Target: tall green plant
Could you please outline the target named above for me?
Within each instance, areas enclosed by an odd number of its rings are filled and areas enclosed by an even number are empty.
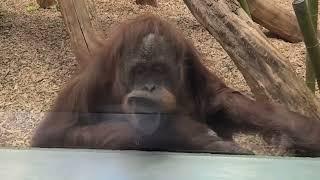
[[[302,33],[304,38],[304,40],[306,47],[315,75],[315,76],[318,81],[318,88],[320,85],[319,81],[320,79],[320,49],[319,42],[317,38],[316,31],[313,25],[313,23],[310,12],[309,11],[308,4],[307,0],[294,0],[293,3],[293,7]]]
[[[239,1],[241,5],[241,6],[244,10],[249,16],[251,19],[251,15],[250,11],[249,6],[246,0],[239,0]]]
[[[306,60],[306,83],[309,88],[314,92],[315,92],[315,76],[314,71],[312,66],[312,62],[311,62],[308,54],[307,53]],[[316,35],[317,35],[317,31],[318,13],[318,0],[308,0],[308,6],[311,16],[313,26],[315,30]]]

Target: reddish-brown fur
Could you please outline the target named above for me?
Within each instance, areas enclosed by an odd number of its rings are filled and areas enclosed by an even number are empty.
[[[252,130],[264,132],[270,130],[285,135],[291,148],[300,149],[313,154],[320,152],[320,121],[311,119],[272,104],[267,104],[254,101],[235,91],[226,86],[216,75],[208,71],[201,63],[201,57],[191,43],[169,24],[154,16],[146,15],[126,22],[117,27],[110,37],[99,59],[91,64],[74,78],[71,82],[60,94],[52,111],[41,124],[34,135],[32,146],[41,147],[71,147],[117,149],[149,149],[172,150],[199,150],[221,152],[233,152],[240,153],[245,151],[233,143],[231,137],[233,133],[240,130],[245,131]],[[179,91],[186,91],[190,96],[184,109],[185,115],[175,116],[163,131],[151,137],[144,139],[132,128],[125,119],[120,118],[110,119],[100,122],[80,121],[82,113],[97,113],[96,107],[104,105],[117,105],[121,106],[122,100],[126,93],[116,76],[119,65],[119,59],[123,50],[140,43],[142,38],[152,31],[158,31],[173,42],[178,57],[185,60],[186,65],[184,81],[186,86]],[[223,139],[217,136],[208,135],[209,127],[219,134]],[[169,140],[174,138],[174,142]]]

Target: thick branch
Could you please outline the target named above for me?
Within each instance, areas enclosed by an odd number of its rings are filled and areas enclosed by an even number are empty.
[[[301,42],[303,39],[300,29],[294,14],[293,13],[289,11],[285,11],[279,7],[276,3],[271,0],[247,0],[249,7],[253,20],[263,26],[267,29],[276,34],[281,38],[287,41],[292,42]]]
[[[245,12],[237,6],[235,2],[231,0],[184,0],[189,9],[199,22],[210,32],[226,51],[242,73],[248,84],[258,100],[275,100],[285,105],[293,110],[314,118],[320,119],[320,105],[316,98],[306,86],[302,80],[297,77],[289,63],[268,41],[255,26],[253,22],[234,13]]]
[[[91,21],[91,17],[92,17],[91,13],[89,9],[90,6],[89,2],[91,3],[94,1],[82,0],[58,0],[61,8],[61,12],[63,16],[66,26],[70,36],[74,52],[81,66],[85,66],[88,62],[88,60],[94,59],[102,45],[102,37],[96,32],[92,26]]]

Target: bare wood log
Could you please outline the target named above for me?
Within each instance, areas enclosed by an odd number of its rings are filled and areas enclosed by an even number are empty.
[[[48,7],[52,6],[56,4],[56,0],[37,0],[38,5],[42,8],[50,8]]]
[[[285,11],[279,7],[276,3],[271,0],[247,0],[249,7],[253,20],[281,38],[289,42],[300,42],[304,39],[300,31],[300,29],[295,16],[294,13],[293,13],[289,11]]]
[[[95,31],[92,25],[91,21],[93,17],[92,11],[90,11],[90,7],[94,5],[92,0],[86,1],[88,0],[58,0],[59,4],[61,8],[61,12],[63,16],[65,24],[70,36],[73,49],[76,57],[81,67],[86,66],[89,60],[95,59],[103,43],[103,39],[99,32]]]
[[[145,5],[149,5],[154,7],[158,7],[158,5],[157,0],[136,0],[136,4]]]
[[[255,96],[257,100],[270,101],[276,101],[285,105],[292,110],[313,118],[320,119],[320,104],[316,98],[301,79],[297,77],[289,63],[277,50],[274,46],[273,47],[257,28],[248,16],[242,16],[246,13],[240,7],[238,3],[232,0],[219,0],[215,1],[209,0],[184,0],[185,3],[196,18],[214,37],[222,46],[229,55],[243,75]]]

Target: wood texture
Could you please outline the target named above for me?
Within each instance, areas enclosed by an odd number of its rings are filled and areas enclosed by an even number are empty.
[[[301,79],[297,77],[289,63],[277,50],[274,46],[271,45],[254,24],[247,16],[243,16],[244,12],[236,1],[230,0],[183,0],[196,18],[215,38],[229,55],[243,75],[255,96],[257,100],[268,101],[276,101],[285,105],[292,110],[313,118],[320,119],[320,106],[319,102]]]
[[[79,63],[82,67],[89,63],[88,60],[91,60],[95,58],[103,44],[102,36],[98,32],[94,30],[91,21],[93,17],[91,12],[90,7],[93,6],[93,1],[85,0],[59,0],[59,2],[66,27],[69,33],[74,51],[75,54]]]
[[[295,16],[294,13],[290,12],[291,11],[286,11],[277,6],[277,3],[272,1],[273,0],[247,0],[249,7],[253,20],[281,38],[289,42],[300,42],[304,39],[300,31],[300,29]]]

